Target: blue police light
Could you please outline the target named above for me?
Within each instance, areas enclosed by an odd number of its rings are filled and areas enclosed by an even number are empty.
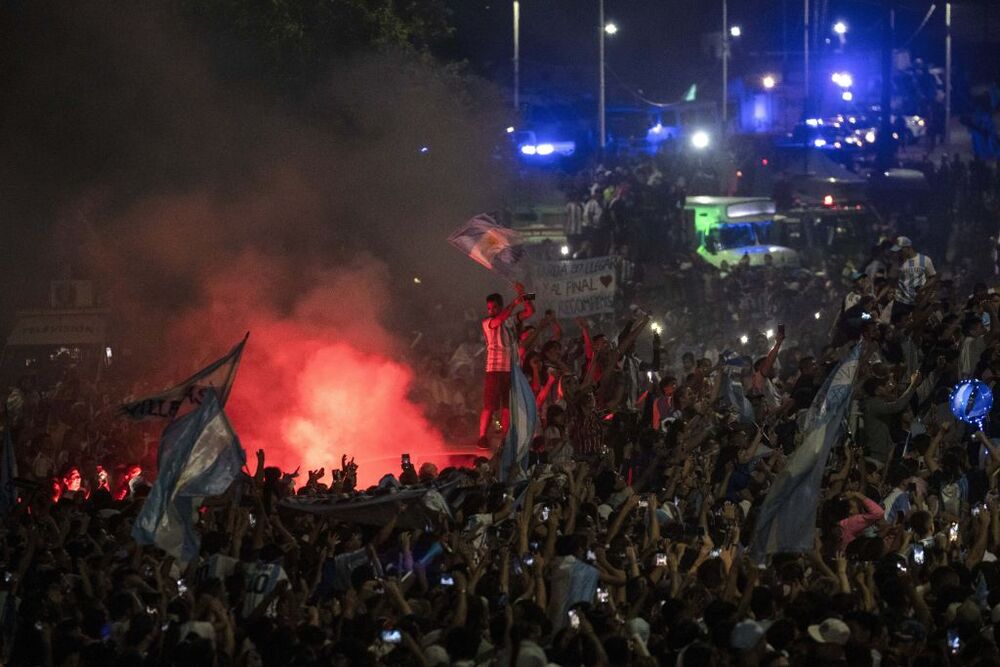
[[[950,407],[953,414],[959,420],[982,428],[982,422],[991,410],[993,399],[992,392],[988,385],[979,380],[972,379],[958,383],[954,388],[950,397]]]

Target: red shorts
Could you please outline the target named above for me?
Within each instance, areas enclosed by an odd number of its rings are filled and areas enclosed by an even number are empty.
[[[483,399],[483,408],[493,411],[501,408],[505,409],[509,407],[511,384],[511,375],[509,371],[487,371],[485,375]]]

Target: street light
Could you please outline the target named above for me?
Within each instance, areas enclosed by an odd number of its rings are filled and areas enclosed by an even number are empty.
[[[741,37],[742,31],[740,25],[734,25],[729,28],[729,33],[731,37],[736,38]]]
[[[519,109],[520,95],[520,56],[519,58],[520,9],[519,0],[513,0],[513,86],[514,88],[513,99],[515,111]]]
[[[831,75],[831,81],[838,86],[842,88],[851,88],[853,85],[853,78],[851,74],[847,72],[836,72]]]
[[[606,147],[606,102],[605,93],[606,89],[605,64],[605,37],[617,34],[619,28],[612,22],[605,22],[604,5],[604,0],[598,0],[599,18],[598,24],[599,40],[599,97],[598,101],[599,127],[599,136],[600,146],[602,150]]]
[[[838,35],[842,36],[846,34],[848,30],[848,27],[845,22],[841,21],[837,21],[833,26],[833,32]]]
[[[776,85],[776,78],[772,75],[768,74],[763,76],[761,80],[761,84],[765,90],[772,90]]]

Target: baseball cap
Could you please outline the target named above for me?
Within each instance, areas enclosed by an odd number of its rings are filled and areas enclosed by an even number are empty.
[[[808,633],[812,639],[820,643],[827,643],[845,645],[850,637],[850,629],[844,622],[836,618],[829,618],[817,625],[810,625],[808,628]]]
[[[896,252],[900,250],[904,247],[912,247],[912,242],[910,238],[903,236],[899,236],[896,240],[895,244],[890,248],[891,251]]]
[[[751,620],[744,620],[734,626],[730,636],[730,644],[733,649],[740,650],[748,650],[754,648],[763,638],[765,634],[765,630],[758,622]]]

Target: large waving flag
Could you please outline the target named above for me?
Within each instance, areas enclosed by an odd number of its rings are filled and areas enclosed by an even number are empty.
[[[752,548],[755,557],[759,559],[768,554],[787,552],[794,553],[808,552],[813,548],[817,508],[824,469],[833,443],[839,438],[851,400],[861,352],[859,343],[829,376],[815,398],[806,417],[803,429],[805,437],[774,482],[760,510],[757,520]]]
[[[203,497],[224,494],[245,464],[245,454],[236,435],[224,414],[219,396],[210,388],[198,409],[170,423],[163,432],[158,451],[158,476],[133,526],[132,535],[139,544],[155,544],[185,564],[197,556],[201,542],[195,528],[195,515]]]
[[[448,242],[465,254],[489,270],[497,272],[512,281],[516,278],[518,265],[524,255],[523,245],[519,234],[514,230],[500,226],[489,215],[481,214],[469,220],[448,237]]]
[[[511,366],[510,424],[504,443],[500,466],[499,477],[502,482],[515,481],[524,469],[527,457],[538,421],[538,416],[535,397],[530,384],[518,364],[513,361],[517,358],[515,354]]]
[[[177,385],[160,393],[121,405],[120,414],[130,420],[143,421],[154,419],[173,419],[196,409],[203,401],[207,391],[212,387],[217,394],[221,404],[225,405],[228,398],[249,333],[224,356]]]
[[[13,441],[8,419],[8,423],[4,428],[3,451],[0,455],[0,515],[9,514],[15,507],[17,503],[17,492],[16,487],[17,467]]]

